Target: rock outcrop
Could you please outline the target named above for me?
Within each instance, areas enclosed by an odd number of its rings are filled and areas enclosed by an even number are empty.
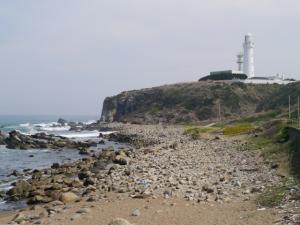
[[[24,150],[29,149],[57,149],[64,148],[77,149],[86,148],[91,146],[91,143],[87,142],[81,142],[58,136],[50,135],[48,135],[44,133],[39,133],[32,135],[24,135],[17,131],[11,131],[8,136],[1,136],[1,133],[0,135],[0,143],[2,140],[2,143],[6,145],[7,148],[12,149],[20,149]],[[4,137],[3,140],[1,137]]]
[[[5,143],[6,145],[5,140],[8,136],[8,134],[2,131],[0,131],[0,145],[5,145]]]
[[[268,108],[264,107],[263,102],[273,101],[269,96],[275,96],[283,90],[289,90],[289,86],[296,90],[300,83],[283,86],[275,84],[265,85],[257,85],[231,82],[203,81],[201,82],[184,83],[124,92],[118,95],[112,97],[108,97],[104,100],[101,121],[106,122],[127,122],[139,124],[168,123],[184,123],[201,121],[206,120],[216,120],[219,115],[219,106],[222,118],[226,119],[235,118],[252,115],[257,112],[262,112],[265,110],[273,110],[270,103]],[[278,106],[276,109],[283,108]]]

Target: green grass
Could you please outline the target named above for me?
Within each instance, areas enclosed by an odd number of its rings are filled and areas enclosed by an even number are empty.
[[[296,187],[300,186],[298,181],[293,179],[288,179],[290,180],[285,180],[280,184],[270,187],[258,196],[256,200],[258,205],[265,207],[274,207],[279,206],[288,195],[290,196],[288,197],[294,200],[300,200],[300,192],[295,190],[296,191],[291,192],[290,190],[294,188],[296,185]]]
[[[239,120],[240,123],[251,123],[260,124],[275,118],[279,116],[280,114],[279,112],[273,111],[271,112],[269,112],[261,114],[254,116],[246,117]]]
[[[244,123],[240,124],[228,125],[224,127],[223,132],[224,135],[236,135],[248,133],[254,129],[255,128],[252,124],[248,123]]]
[[[257,201],[257,203],[261,206],[268,207],[272,207],[279,206],[280,204],[288,193],[289,191],[289,189],[284,185],[280,185],[278,186],[274,186],[270,188],[258,196]]]
[[[216,128],[208,127],[203,127],[195,126],[197,127],[192,126],[194,127],[187,127],[184,132],[184,135],[189,135],[193,137],[193,138],[197,138],[200,134],[204,133],[208,133],[214,131],[215,129]]]

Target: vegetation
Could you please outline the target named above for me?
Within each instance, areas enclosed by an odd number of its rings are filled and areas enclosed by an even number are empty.
[[[300,176],[300,164],[299,166],[300,154],[299,150],[300,144],[299,134],[295,129],[295,133],[290,132],[289,123],[283,120],[269,120],[262,124],[262,130],[264,131],[257,136],[249,139],[250,149],[258,149],[266,160],[271,161],[271,166],[277,169],[278,174],[290,178],[285,180],[281,183],[269,188],[257,197],[257,203],[262,206],[270,207],[279,206],[282,202],[288,196],[289,199],[300,200],[300,193],[296,187],[299,186]]]
[[[288,190],[287,186],[283,185],[279,185],[281,186],[275,186],[270,188],[260,195],[257,199],[257,203],[262,206],[271,207],[279,206],[288,192]]]
[[[184,132],[184,135],[188,135],[193,136],[191,137],[195,139],[198,138],[200,134],[204,133],[208,133],[216,130],[215,128],[209,127],[204,127],[194,126],[192,127],[187,127]]]
[[[255,114],[258,111],[257,108],[261,101],[270,100],[270,96],[275,92],[277,92],[280,86],[276,85],[268,85],[268,87],[261,85],[248,85],[241,83],[228,83],[216,81],[212,82],[200,82],[182,83],[138,90],[124,92],[116,96],[110,97],[104,101],[102,117],[110,122],[115,121],[121,121],[145,123],[156,123],[160,122],[167,123],[182,123],[197,122],[207,120],[216,120],[218,116],[219,105],[221,110],[221,115],[223,119],[232,119]]]
[[[224,127],[223,132],[224,135],[236,135],[243,134],[251,132],[255,128],[251,125],[253,124],[247,123],[241,123],[243,124],[228,125]]]
[[[271,112],[262,113],[254,115],[255,116],[245,117],[244,118],[237,120],[241,123],[253,123],[257,125],[261,125],[265,123],[265,122],[273,119],[279,116],[280,114],[280,112],[276,111],[269,111]]]

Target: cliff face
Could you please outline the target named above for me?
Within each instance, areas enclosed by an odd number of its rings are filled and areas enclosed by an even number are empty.
[[[272,101],[271,97],[276,95],[283,88],[287,89],[287,86],[273,85],[255,85],[239,83],[211,82],[194,82],[192,83],[183,83],[138,90],[123,92],[115,96],[106,98],[103,105],[101,121],[110,122],[118,121],[127,122],[140,123],[144,124],[161,122],[166,123],[171,123],[194,122],[206,120],[214,120],[218,118],[219,104],[222,118],[236,118],[253,114],[266,109],[270,109],[270,107],[265,107],[266,102]]]

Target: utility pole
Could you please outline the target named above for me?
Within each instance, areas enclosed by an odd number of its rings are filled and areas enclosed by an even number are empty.
[[[291,113],[290,100],[290,95],[289,97],[289,120],[291,120]]]
[[[300,107],[300,103],[299,94],[298,96],[298,115],[297,119],[298,123],[298,127],[299,129],[300,121],[300,110],[299,112]]]
[[[219,103],[218,107],[219,105],[218,110],[219,120],[221,123],[221,104],[219,99]]]

